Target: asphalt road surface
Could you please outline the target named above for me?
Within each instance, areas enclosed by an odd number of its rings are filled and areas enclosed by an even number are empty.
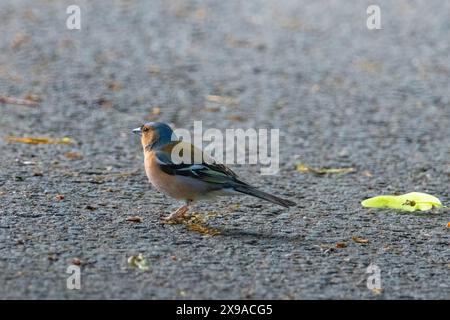
[[[373,1],[164,1],[56,1],[8,0],[0,2],[0,95],[41,101],[36,107],[0,103],[0,298],[58,298],[190,299],[207,298],[260,299],[391,299],[395,298],[450,299],[449,210],[436,210],[414,214],[362,208],[360,201],[371,196],[419,191],[434,194],[449,206],[450,158],[450,1],[376,1],[381,9],[381,30],[368,30],[366,9]],[[276,176],[259,175],[260,165],[231,166],[250,183],[299,203],[287,210],[251,197],[225,198],[196,206],[201,225],[219,231],[220,235],[205,235],[193,224],[164,225],[159,220],[179,205],[150,187],[143,169],[141,143],[129,130],[152,119],[191,129],[195,120],[203,121],[203,128],[280,128],[280,171]],[[7,136],[70,138],[73,144],[27,144],[8,141]],[[314,167],[355,168],[354,173],[321,175],[296,171],[298,162]],[[77,3],[81,9],[81,30],[66,29],[66,7]],[[73,263],[81,266],[81,290],[68,290],[66,269]],[[368,290],[366,270],[371,263],[380,269],[381,290]],[[127,259],[140,253],[148,262],[148,271],[131,266]],[[141,222],[126,221],[130,216],[141,216]],[[365,239],[368,243],[357,243],[353,237]]]

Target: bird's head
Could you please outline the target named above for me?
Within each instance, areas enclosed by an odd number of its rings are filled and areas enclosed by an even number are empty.
[[[171,142],[172,141],[176,141],[177,139],[173,131],[170,126],[164,123],[158,122],[149,122],[133,130],[132,132],[141,136],[141,142],[144,150],[150,150],[159,148]]]

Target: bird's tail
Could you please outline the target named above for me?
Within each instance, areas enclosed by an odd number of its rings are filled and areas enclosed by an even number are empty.
[[[265,192],[259,190],[253,187],[249,186],[234,186],[234,189],[239,192],[259,198],[287,208],[295,205],[297,204],[289,200],[283,199]]]

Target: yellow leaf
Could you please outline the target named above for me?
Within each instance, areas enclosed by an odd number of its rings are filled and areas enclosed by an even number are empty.
[[[67,137],[63,137],[62,139],[56,139],[41,137],[22,137],[8,136],[6,139],[10,142],[22,143],[31,144],[71,144],[72,140],[71,139]]]
[[[70,144],[72,143],[72,139],[68,137],[63,137],[62,139],[58,140],[53,140],[54,143],[65,144]]]
[[[442,207],[442,204],[439,199],[431,195],[424,193],[416,192],[412,192],[407,194],[397,196],[389,195],[385,195],[379,196],[364,200],[361,203],[363,207],[378,208],[389,208],[412,212],[417,210],[422,211],[430,210],[434,207]]]
[[[299,164],[296,166],[296,170],[303,173],[327,174],[345,174],[354,172],[357,170],[354,168],[313,168],[308,166],[304,164]]]

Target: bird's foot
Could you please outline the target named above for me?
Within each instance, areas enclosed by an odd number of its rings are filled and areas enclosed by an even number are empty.
[[[185,205],[173,212],[168,216],[166,217],[162,217],[163,222],[169,223],[173,223],[183,219],[187,217],[186,213],[188,212],[189,208],[187,205]]]

